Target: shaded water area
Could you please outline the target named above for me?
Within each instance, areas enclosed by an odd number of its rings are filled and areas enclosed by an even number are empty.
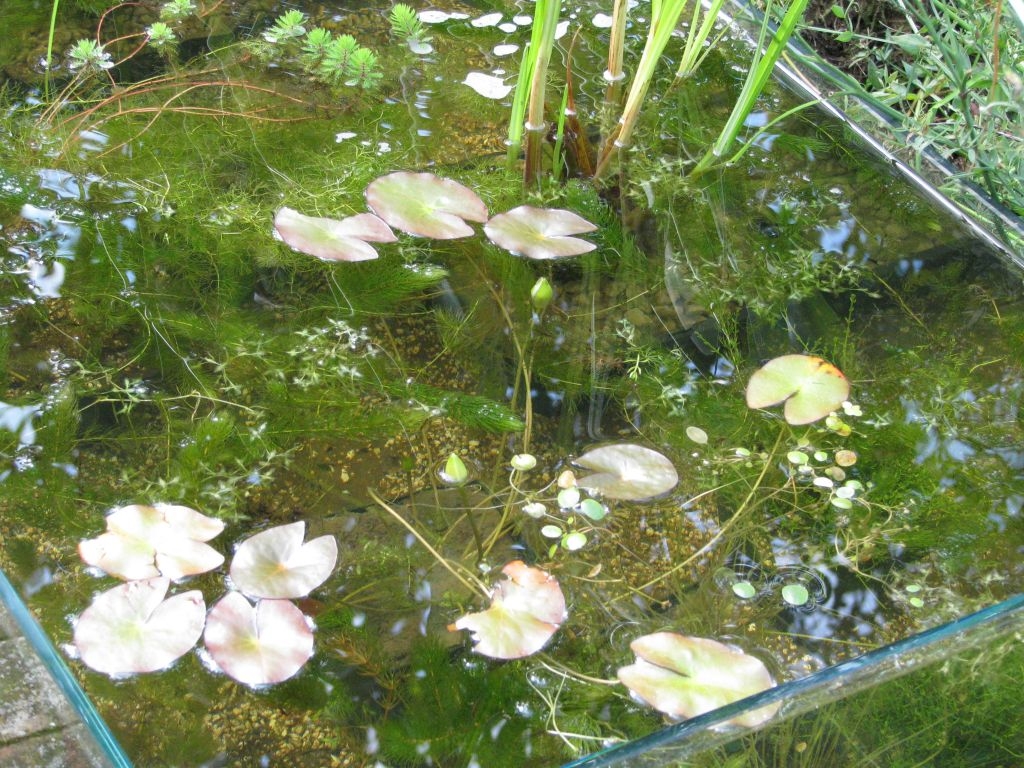
[[[340,765],[549,766],[658,730],[665,720],[615,681],[636,637],[665,629],[727,642],[762,660],[777,681],[795,679],[1017,594],[1024,588],[1024,295],[1021,277],[849,143],[844,128],[806,110],[773,125],[735,165],[689,182],[684,173],[728,114],[742,78],[742,47],[724,42],[692,81],[671,84],[671,56],[651,90],[635,144],[614,184],[545,181],[531,201],[572,210],[597,225],[591,254],[540,263],[512,256],[477,235],[448,242],[402,235],[373,261],[331,264],[293,251],[273,236],[272,219],[280,207],[337,217],[366,211],[364,188],[386,172],[430,170],[474,189],[494,214],[524,202],[520,172],[505,165],[509,93],[482,93],[464,83],[471,71],[512,85],[533,6],[452,6],[429,26],[433,52],[417,54],[390,35],[386,8],[306,7],[311,21],[377,50],[382,76],[376,89],[331,88],[251,45],[285,8],[256,3],[222,7],[194,25],[170,62],[146,51],[112,70],[119,89],[99,78],[45,99],[35,69],[47,20],[33,3],[5,3],[0,20],[21,33],[0,47],[7,77],[0,155],[0,561],[137,765]],[[334,535],[340,558],[329,580],[297,604],[315,626],[315,655],[293,679],[254,689],[229,679],[198,649],[162,672],[112,680],[73,659],[73,622],[96,594],[117,584],[79,560],[78,542],[99,535],[114,506],[183,503],[229,524],[212,544],[230,559],[233,543],[278,524],[304,521],[307,536]],[[453,621],[488,604],[441,564],[493,584],[508,561],[525,560],[558,577],[569,615],[541,654],[505,662],[482,657]],[[558,505],[556,479],[592,446],[624,443],[656,448],[678,471],[679,486],[653,501],[606,500],[602,520]],[[791,427],[777,409],[747,409],[745,383],[764,361],[791,352],[822,356],[852,381],[851,401],[829,421]],[[604,126],[604,8],[567,6],[578,114],[591,134]],[[1023,717],[1007,718],[990,744],[978,737],[971,753],[1005,760],[1024,749]],[[104,40],[134,33],[157,17],[145,6],[114,12],[104,22]],[[1000,713],[1022,713],[1015,685],[990,685],[981,661],[961,676],[994,693]],[[225,590],[226,566],[171,588],[200,590],[211,605]],[[793,107],[784,92],[767,92],[749,130]],[[84,14],[57,34],[60,50],[91,34],[97,21]],[[816,741],[804,765],[830,765],[852,745]],[[451,488],[442,472],[453,452],[468,466],[469,484]],[[530,294],[539,276],[553,285],[553,303],[539,311]],[[1000,657],[1007,681],[1022,679],[1020,653]],[[634,57],[642,45],[644,5],[629,37]],[[530,452],[538,465],[513,471],[512,456]],[[892,722],[899,701],[868,706]],[[528,504],[545,504],[543,520],[528,514]]]

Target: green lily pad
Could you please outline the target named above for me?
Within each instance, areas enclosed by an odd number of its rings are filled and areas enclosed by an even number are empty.
[[[596,230],[596,226],[573,212],[561,209],[544,209],[523,205],[491,218],[483,228],[487,236],[494,243],[516,255],[538,260],[554,259],[578,255],[594,250],[596,246],[590,242],[570,236]]]
[[[365,194],[368,205],[379,217],[392,226],[410,234],[437,239],[454,239],[473,235],[474,231],[467,221],[486,222],[488,218],[487,206],[473,191],[457,182],[428,173],[396,172],[377,178],[367,188]]]
[[[775,358],[769,361],[752,375],[748,383],[746,394],[747,405],[751,408],[765,408],[784,402],[784,416],[787,422],[794,425],[808,424],[827,416],[841,407],[843,402],[848,399],[850,388],[849,382],[840,370],[830,363],[820,358],[806,355],[793,354]]]
[[[638,658],[634,664],[620,668],[617,673],[619,679],[636,696],[659,711],[675,718],[691,718],[770,688],[774,683],[765,665],[758,659],[711,639],[686,636],[671,632],[659,632],[638,638],[631,643],[631,648]],[[778,705],[770,705],[734,718],[732,722],[738,725],[755,726],[767,721],[778,709]]]
[[[377,216],[368,213],[360,214],[340,219],[307,216],[285,206],[277,211],[274,220],[275,229],[285,243],[297,250],[324,260],[353,262],[377,259],[379,254],[368,242],[396,242],[397,238],[385,222]]]

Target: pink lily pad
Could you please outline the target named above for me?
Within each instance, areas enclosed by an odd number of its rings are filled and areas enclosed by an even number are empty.
[[[305,523],[301,521],[268,529],[243,541],[235,553],[230,569],[230,576],[237,589],[253,597],[272,598],[297,598],[306,596],[328,578],[334,569],[337,558],[337,543],[332,535],[323,535],[304,544]]]
[[[809,424],[839,409],[849,396],[850,384],[842,372],[832,364],[818,357],[796,354],[779,356],[769,361],[752,375],[748,383],[746,394],[747,405],[751,408],[765,408],[785,401],[784,418],[789,424],[798,425]]]
[[[159,577],[132,581],[101,593],[79,617],[74,629],[74,643],[84,664],[113,678],[163,669],[190,650],[201,635],[206,617],[206,606],[201,592],[193,590],[164,599],[170,584],[170,578]]]
[[[385,222],[373,214],[365,213],[338,219],[307,216],[285,206],[278,210],[274,219],[274,226],[283,241],[298,251],[326,260],[339,261],[364,261],[378,258],[378,252],[367,242],[396,242],[397,238]]]
[[[260,599],[254,606],[239,592],[231,591],[218,601],[209,614],[203,640],[212,659],[228,675],[238,681],[252,686],[278,683],[291,677],[299,671],[313,654],[313,633],[303,613],[288,600]]]
[[[574,463],[584,468],[594,470],[593,474],[577,479],[578,486],[611,499],[638,501],[650,499],[671,491],[678,484],[678,474],[669,459],[657,451],[636,444],[625,443],[604,446],[588,451],[576,459]]]
[[[617,673],[619,679],[636,696],[657,710],[675,718],[691,718],[775,686],[770,674],[762,661],[714,640],[686,636],[671,632],[659,632],[637,638],[630,645],[637,658],[636,663],[620,668]],[[778,705],[769,705],[731,720],[737,725],[755,726],[768,720],[778,709]]]
[[[594,244],[571,235],[594,231],[597,227],[571,211],[560,209],[543,209],[524,205],[493,217],[485,224],[484,231],[491,241],[514,254],[537,260],[555,259],[582,254],[596,249]]]
[[[506,659],[522,658],[540,650],[557,630],[566,617],[565,600],[557,579],[540,569],[530,567],[521,561],[512,561],[501,570],[508,578],[498,583],[492,591],[492,604],[487,610],[463,616],[447,628],[452,631],[465,629],[472,632],[476,652],[493,658]]]
[[[79,554],[86,563],[100,568],[109,574],[126,580],[151,578],[162,575],[174,579],[205,572],[222,565],[225,557],[205,543],[223,530],[224,523],[182,505],[156,504],[152,506],[142,505],[128,505],[116,509],[106,517],[107,532],[96,538],[82,541],[78,546]]]
[[[396,172],[377,178],[367,188],[365,194],[369,207],[380,217],[390,225],[410,234],[437,239],[452,239],[471,236],[474,231],[467,221],[486,222],[488,218],[487,208],[475,192],[457,182],[428,173]]]

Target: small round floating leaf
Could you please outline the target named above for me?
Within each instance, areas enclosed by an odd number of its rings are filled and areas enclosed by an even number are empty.
[[[557,496],[557,503],[561,509],[571,509],[580,503],[581,493],[576,487],[561,490]]]
[[[834,458],[836,464],[840,467],[850,467],[857,463],[857,455],[854,451],[844,449],[836,451]]]
[[[688,438],[699,445],[706,445],[708,442],[708,436],[704,429],[694,426],[688,426],[685,431]]]
[[[313,654],[313,633],[301,611],[288,600],[260,599],[254,607],[240,592],[230,591],[210,611],[204,636],[206,648],[217,665],[228,675],[238,681],[253,686],[277,683],[293,677]]]
[[[839,509],[846,510],[852,509],[853,505],[850,499],[837,496],[831,496],[830,502],[833,506]]]
[[[636,663],[619,669],[617,673],[619,679],[636,696],[661,712],[677,718],[690,718],[770,688],[774,683],[765,665],[757,659],[714,640],[685,636],[670,632],[660,632],[638,638],[630,645],[637,658]],[[778,705],[770,705],[737,717],[732,722],[738,725],[755,726],[767,721],[778,710]]]
[[[789,605],[798,607],[806,604],[810,597],[809,593],[806,587],[800,584],[788,584],[782,587],[781,593],[783,600]]]
[[[165,668],[192,648],[201,635],[206,618],[206,606],[201,592],[193,590],[164,599],[171,581],[166,576],[132,581],[101,593],[82,614],[75,625],[74,640],[82,661],[89,667],[114,677],[154,671]]]
[[[585,499],[580,504],[580,513],[591,520],[597,521],[603,519],[607,513],[605,506],[595,499]]]
[[[757,593],[756,588],[748,581],[738,581],[732,585],[732,592],[738,597],[742,599],[751,599],[755,597]]]
[[[559,538],[563,535],[563,531],[559,526],[552,524],[547,524],[542,527],[540,533],[547,538]]]
[[[587,544],[587,537],[584,533],[577,531],[573,531],[565,536],[562,540],[562,546],[569,551],[575,551],[580,549]]]
[[[379,253],[367,242],[395,242],[397,238],[385,222],[375,215],[366,213],[339,219],[307,216],[285,206],[276,212],[273,226],[284,242],[296,250],[325,260],[354,262],[377,259]]]
[[[332,535],[324,535],[303,544],[305,523],[301,521],[268,529],[243,541],[235,553],[230,570],[231,579],[239,590],[254,597],[277,598],[297,598],[306,596],[328,578],[334,569],[337,558],[337,543]]]
[[[924,601],[921,597],[913,596],[908,599],[910,605],[916,608],[920,608],[924,606]]]
[[[571,236],[596,230],[596,226],[571,211],[559,209],[544,209],[524,205],[493,217],[484,226],[485,233],[492,242],[516,255],[538,260],[554,259],[578,255],[594,250],[596,246],[590,242]]]
[[[407,233],[435,239],[452,239],[471,236],[474,229],[465,221],[485,222],[489,218],[486,206],[476,193],[455,181],[427,173],[396,172],[377,178],[367,187],[365,195],[370,208],[388,224]]]
[[[493,658],[510,659],[525,657],[540,650],[557,630],[566,617],[565,600],[557,579],[543,570],[527,566],[521,561],[512,561],[501,570],[507,578],[496,584],[492,592],[492,605],[485,611],[465,615],[448,627],[451,631],[464,629],[472,632],[476,652]]]
[[[807,424],[827,416],[839,408],[849,394],[849,382],[839,369],[830,363],[818,357],[795,354],[775,358],[764,365],[751,376],[746,392],[747,405],[751,408],[764,408],[784,402],[784,417],[788,423],[796,425]]]
[[[574,463],[595,473],[577,480],[579,486],[611,499],[638,501],[660,496],[672,490],[678,484],[678,474],[669,459],[657,451],[635,444],[624,443],[604,446],[588,451],[576,459]]]
[[[804,465],[808,463],[809,459],[808,455],[802,451],[794,451],[796,450],[788,452],[787,459],[790,463],[797,465]]]

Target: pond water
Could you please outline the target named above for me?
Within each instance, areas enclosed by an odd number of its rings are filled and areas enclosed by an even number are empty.
[[[373,261],[334,264],[295,252],[273,235],[273,215],[285,205],[310,215],[342,217],[366,211],[365,187],[391,171],[430,171],[473,188],[494,215],[525,202],[520,172],[504,160],[509,104],[520,51],[528,38],[532,4],[456,5],[427,18],[433,51],[418,54],[389,33],[388,8],[307,5],[307,24],[353,35],[378,53],[381,81],[373,90],[316,83],[296,60],[274,60],[260,41],[284,7],[258,2],[219,6],[186,24],[179,57],[144,52],[61,93],[69,74],[61,69],[47,94],[35,71],[50,9],[5,2],[0,18],[17,34],[0,51],[7,79],[0,156],[0,461],[0,559],[137,765],[336,765],[551,766],[658,729],[665,721],[615,680],[637,636],[666,630],[723,641],[763,661],[775,680],[791,680],[1021,592],[1024,581],[1024,299],[1021,277],[850,144],[844,128],[806,110],[773,125],[735,165],[689,181],[684,173],[727,116],[742,79],[742,47],[723,42],[692,81],[672,84],[671,52],[650,93],[634,146],[613,183],[544,180],[530,202],[572,210],[596,225],[591,253],[549,262],[512,257],[481,235],[445,241],[402,235]],[[327,581],[296,603],[315,628],[314,655],[294,678],[251,688],[224,675],[200,644],[166,671],[112,680],[74,658],[74,619],[116,580],[81,562],[78,542],[98,536],[115,506],[182,503],[228,523],[211,545],[227,556],[251,534],[302,520],[308,537],[333,535],[339,559]],[[568,614],[542,653],[504,662],[474,652],[467,632],[449,628],[462,615],[488,606],[472,579],[489,586],[517,559],[558,577]],[[824,357],[851,380],[850,400],[827,421],[790,426],[777,408],[748,409],[744,392],[752,374],[767,360],[795,352]],[[558,501],[557,479],[593,446],[627,444],[656,449],[678,473],[678,484],[649,501],[594,496],[602,512]],[[607,8],[566,6],[564,48],[579,29],[572,60],[578,115],[592,137],[608,120],[603,107]],[[156,12],[127,6],[104,18],[101,39],[137,34]],[[70,10],[55,39],[62,52],[96,28],[96,18]],[[201,591],[210,605],[225,591],[227,565],[171,588]],[[785,93],[769,90],[748,122],[751,131],[793,106]],[[646,27],[641,3],[627,45],[635,61]],[[541,276],[553,286],[553,301],[542,309],[530,293]],[[450,484],[452,453],[467,467],[467,483]],[[532,454],[536,468],[512,470],[513,456]],[[563,54],[556,55],[553,80],[564,82]]]

